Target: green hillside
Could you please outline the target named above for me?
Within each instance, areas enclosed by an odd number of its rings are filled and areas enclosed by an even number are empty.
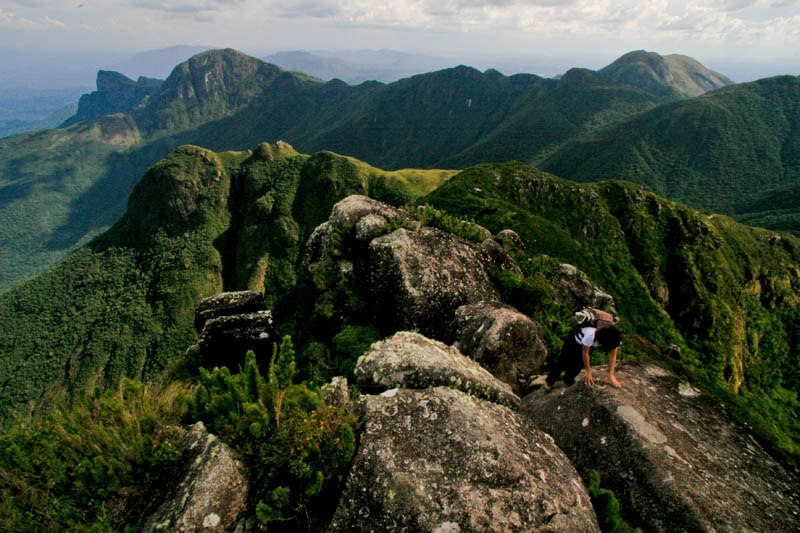
[[[529,278],[529,282],[511,285],[512,301],[544,326],[562,323],[565,317],[553,318],[543,275],[558,262],[567,262],[580,268],[615,298],[624,333],[623,355],[656,362],[703,386],[749,424],[774,448],[795,462],[800,456],[800,427],[798,423],[800,378],[795,355],[800,344],[800,240],[789,235],[777,236],[765,230],[744,226],[726,217],[698,212],[643,191],[638,185],[615,181],[579,185],[517,163],[498,165],[481,165],[464,171],[421,200],[454,215],[473,219],[494,232],[510,227],[520,234],[529,252],[519,261]],[[668,356],[666,348],[673,344],[680,347],[682,356]]]
[[[123,376],[151,380],[195,341],[192,316],[200,298],[224,290],[252,288],[266,293],[272,302],[294,285],[298,251],[313,228],[328,217],[332,204],[351,193],[368,194],[387,201],[404,202],[427,193],[447,179],[453,172],[405,170],[386,173],[365,164],[327,152],[301,156],[285,143],[274,145],[261,144],[253,151],[217,153],[191,146],[182,147],[150,169],[136,187],[128,203],[128,212],[107,232],[74,253],[60,266],[1,295],[0,303],[0,415],[6,422],[13,409],[47,404],[66,393],[69,398],[85,386],[115,387]]]
[[[591,181],[605,179],[624,179],[639,183],[658,194],[685,202],[694,207],[726,213],[744,222],[797,233],[800,229],[796,199],[800,180],[800,77],[782,76],[723,88],[700,97],[664,105],[570,143],[539,165],[543,169],[577,181]]]
[[[697,96],[733,83],[729,78],[708,69],[692,58],[677,54],[662,56],[656,53],[640,50],[627,53],[598,72],[618,82],[629,84],[642,89],[655,96],[667,99],[678,99]]]
[[[509,227],[520,233],[528,251],[517,256],[526,278],[501,275],[496,279],[506,299],[541,323],[550,350],[556,350],[570,310],[556,304],[546,274],[560,261],[577,265],[614,297],[624,322],[625,343],[623,355],[657,362],[707,389],[754,429],[772,449],[791,462],[800,457],[798,394],[800,378],[793,355],[800,344],[800,240],[741,225],[723,216],[703,214],[651,194],[632,184],[612,181],[586,185],[574,184],[519,163],[477,165],[458,174],[412,170],[385,173],[357,160],[323,152],[310,156],[298,154],[286,144],[262,145],[251,151],[218,153],[192,146],[182,147],[148,171],[130,197],[128,212],[112,229],[74,253],[59,267],[0,296],[0,404],[6,423],[13,412],[38,410],[61,398],[76,398],[84,387],[114,388],[123,377],[150,380],[164,373],[194,341],[193,310],[200,298],[220,291],[250,288],[263,291],[281,332],[291,334],[296,342],[299,370],[307,377],[329,378],[331,372],[347,371],[363,346],[392,324],[370,324],[355,286],[308,277],[300,263],[305,240],[315,226],[326,219],[334,202],[354,192],[390,201],[428,203],[456,217],[472,218],[495,232]],[[458,225],[439,217],[439,224],[454,228]]]
[[[126,112],[124,116],[91,120],[58,130],[0,139],[0,292],[60,262],[72,248],[106,228],[122,215],[128,195],[144,170],[182,144],[195,144],[222,151],[283,139],[307,154],[326,149],[347,154],[382,168],[454,168],[487,161],[502,161],[514,158],[531,162],[540,160],[570,138],[654,106],[661,100],[641,90],[589,71],[573,71],[558,82],[531,75],[504,76],[495,71],[482,72],[463,66],[413,77],[386,85],[372,81],[353,87],[336,80],[323,84],[229,49],[204,52],[177,66],[156,92],[152,80],[133,81],[111,72],[98,77],[98,91],[84,98],[74,120],[92,119],[103,112]]]

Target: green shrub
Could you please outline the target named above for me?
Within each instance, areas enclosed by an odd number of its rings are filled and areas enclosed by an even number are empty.
[[[486,234],[485,230],[473,221],[459,218],[445,213],[427,204],[415,207],[414,213],[423,225],[437,228],[459,236],[470,241],[480,243],[486,238]]]
[[[174,383],[162,388],[144,385],[125,379],[115,393],[86,395],[69,411],[56,410],[28,425],[20,425],[0,437],[0,531],[62,531],[71,530],[116,531],[128,526],[138,526],[160,503],[165,480],[173,477],[181,453],[179,424],[187,391],[184,385]]]
[[[589,474],[587,489],[601,529],[605,533],[626,533],[631,530],[630,526],[623,520],[620,514],[620,506],[616,497],[613,492],[600,486],[600,477],[598,471],[592,470]]]
[[[211,370],[201,369],[201,383],[189,407],[188,418],[204,421],[211,431],[230,443],[241,455],[248,468],[251,491],[251,505],[263,526],[319,527],[331,514],[337,498],[328,496],[337,493],[355,449],[355,416],[343,410],[326,405],[317,390],[304,383],[294,384],[296,370],[293,347],[290,338],[286,335],[280,347],[275,347],[267,378],[261,376],[253,351],[247,353],[245,364],[236,375],[224,367]]]

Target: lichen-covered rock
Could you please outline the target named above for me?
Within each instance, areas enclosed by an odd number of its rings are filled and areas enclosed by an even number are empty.
[[[590,280],[586,274],[570,264],[561,264],[552,271],[548,278],[554,289],[556,300],[575,311],[585,308],[595,308],[604,310],[617,315],[615,303],[613,297],[604,291]]]
[[[304,260],[304,265],[313,270],[314,266],[329,252],[333,245],[333,234],[337,231],[352,226],[357,228],[356,234],[357,238],[366,239],[372,231],[378,230],[390,221],[396,218],[402,218],[411,223],[415,222],[415,217],[405,211],[361,195],[351,195],[338,202],[333,206],[329,220],[318,226],[312,233],[308,240]],[[367,220],[362,222],[362,218]]]
[[[422,334],[442,339],[457,307],[483,300],[499,300],[499,294],[490,280],[484,267],[484,254],[480,247],[453,235],[433,228],[424,227],[417,231],[412,231],[402,228],[372,240],[369,245],[368,270],[367,282],[374,300],[381,303],[383,311],[388,316],[395,317],[396,330],[418,329]]]
[[[330,383],[324,384],[321,388],[321,394],[326,404],[339,408],[349,408],[350,404],[350,397],[348,387],[347,379],[341,376],[333,377]]]
[[[547,350],[541,338],[541,327],[527,316],[509,306],[494,302],[480,302],[460,307],[456,310],[452,328],[454,334],[454,346],[464,354],[474,360],[500,380],[512,386],[516,393],[520,391],[519,377],[538,374],[547,356]]]
[[[516,249],[523,251],[527,250],[520,236],[514,231],[510,229],[504,229],[494,236],[494,240],[501,244],[506,251],[510,251]]]
[[[548,436],[510,409],[443,387],[421,391],[394,389],[379,396],[362,396],[359,401],[364,427],[346,486],[328,530],[332,532],[359,531],[414,532],[505,531],[509,532],[548,531],[599,531],[585,488],[573,467]]]
[[[454,348],[412,332],[400,332],[387,339],[373,344],[368,352],[359,357],[355,372],[358,386],[363,390],[369,392],[379,392],[398,387],[416,389],[440,386],[447,386],[487,400],[509,406],[517,407],[520,400],[512,391],[510,386],[499,381],[477,363],[466,357]]]
[[[201,356],[204,361],[213,362],[219,364],[231,364],[224,362],[242,360],[247,350],[253,350],[259,357],[269,357],[272,351],[273,344],[276,340],[271,311],[266,310],[257,312],[228,316],[222,316],[206,321],[198,343]]]
[[[179,532],[222,532],[231,530],[246,508],[248,487],[244,467],[227,445],[208,432],[202,422],[197,422],[188,431],[185,439],[181,460],[184,467],[184,472],[173,492],[146,521],[142,531],[147,533],[160,531]]]
[[[587,387],[580,382],[562,392],[535,393],[523,398],[523,409],[539,427],[550,434],[584,477],[594,468],[600,473],[601,484],[615,492],[626,520],[649,531],[800,531],[800,482],[764,451],[748,430],[736,423],[706,395],[658,367],[641,362],[625,361],[618,365],[616,374],[622,385],[621,389],[605,385]],[[596,375],[601,377],[605,370],[597,368]]]
[[[481,243],[481,248],[484,253],[484,261],[487,267],[491,269],[495,269],[499,271],[509,271],[514,273],[519,277],[523,277],[523,273],[517,264],[508,254],[507,250],[498,242],[494,239],[488,238]]]
[[[266,310],[263,294],[256,291],[248,290],[242,291],[220,293],[204,299],[199,303],[195,311],[195,317],[194,326],[198,333],[201,333],[206,322],[211,319],[226,316],[241,314],[252,313]]]

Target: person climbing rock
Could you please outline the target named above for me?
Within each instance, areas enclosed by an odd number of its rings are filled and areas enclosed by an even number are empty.
[[[582,327],[570,333],[565,339],[560,354],[553,364],[544,384],[545,390],[550,390],[563,374],[563,380],[567,386],[571,386],[582,367],[585,371],[584,384],[591,386],[595,384],[590,364],[590,356],[592,349],[600,347],[608,352],[608,380],[614,387],[622,387],[615,375],[615,369],[619,346],[621,345],[621,333],[615,324],[604,327],[592,326]]]

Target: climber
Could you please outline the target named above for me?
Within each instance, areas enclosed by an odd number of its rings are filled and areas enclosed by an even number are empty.
[[[549,391],[563,373],[563,379],[567,386],[572,385],[582,366],[585,370],[584,383],[590,387],[595,384],[590,364],[590,354],[593,348],[600,347],[608,352],[608,381],[615,387],[622,387],[615,375],[615,369],[618,351],[621,341],[621,334],[615,323],[605,327],[587,326],[572,332],[565,338],[559,357],[554,362],[545,382],[544,389]]]

